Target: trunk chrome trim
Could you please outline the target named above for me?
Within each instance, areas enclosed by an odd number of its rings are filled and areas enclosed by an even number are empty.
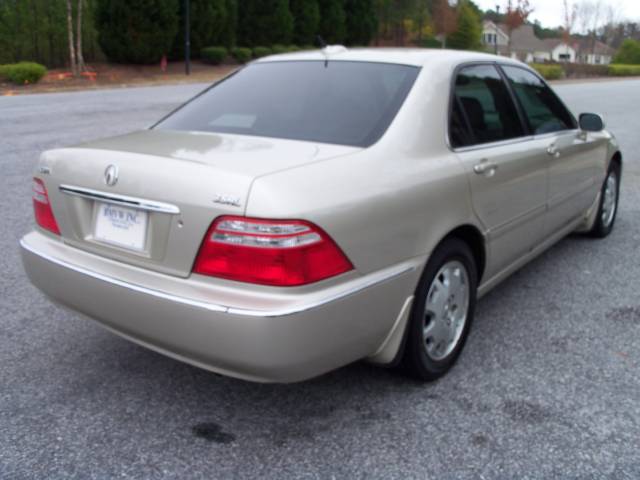
[[[357,284],[338,292],[330,293],[323,298],[315,301],[278,310],[257,310],[233,307],[197,300],[175,295],[155,289],[128,282],[75,265],[37,250],[31,246],[22,238],[19,243],[23,249],[50,262],[73,271],[107,283],[166,300],[215,312],[244,316],[271,318],[272,317],[282,317],[307,311],[355,294],[365,289],[393,279],[417,269],[414,265],[403,264],[385,271],[372,274],[360,280]]]
[[[141,210],[151,211],[176,215],[180,213],[180,209],[176,206],[171,204],[156,201],[116,194],[109,193],[91,189],[63,184],[59,186],[59,190],[63,193],[75,196],[101,201],[107,203],[115,204]]]

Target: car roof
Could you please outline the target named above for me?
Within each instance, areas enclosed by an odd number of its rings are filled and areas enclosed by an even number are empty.
[[[255,63],[286,61],[349,61],[387,63],[422,67],[435,60],[438,64],[446,63],[457,64],[478,61],[490,62],[497,61],[520,65],[523,63],[504,57],[485,53],[477,52],[442,49],[412,48],[350,48],[337,45],[327,47],[321,50],[312,50],[273,55],[261,58]]]

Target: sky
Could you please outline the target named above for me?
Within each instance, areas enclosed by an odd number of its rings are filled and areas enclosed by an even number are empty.
[[[530,5],[534,10],[530,17],[531,20],[539,20],[544,27],[552,28],[563,24],[564,10],[562,0],[529,0]],[[605,6],[605,10],[610,6],[614,8],[616,21],[628,19],[635,21],[640,21],[640,0],[601,0],[601,4]],[[506,8],[507,0],[473,0],[484,10],[491,9],[495,10],[496,5],[500,5],[501,11]],[[569,4],[580,4],[582,0],[570,0]],[[593,3],[597,0],[589,0]]]

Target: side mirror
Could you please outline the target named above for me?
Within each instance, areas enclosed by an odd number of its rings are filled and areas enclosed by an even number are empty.
[[[601,116],[597,114],[591,113],[582,113],[579,117],[579,126],[581,130],[589,132],[601,132],[604,128],[604,122]]]

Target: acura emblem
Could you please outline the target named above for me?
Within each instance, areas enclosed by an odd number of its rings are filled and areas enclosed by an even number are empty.
[[[104,178],[105,184],[109,186],[113,186],[117,183],[118,179],[118,167],[112,164],[108,166],[105,170],[104,174]]]

